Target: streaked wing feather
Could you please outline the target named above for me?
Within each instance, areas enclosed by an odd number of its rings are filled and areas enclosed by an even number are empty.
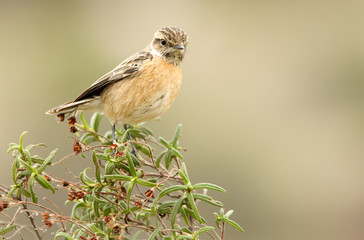
[[[89,98],[95,96],[100,96],[101,92],[109,85],[119,81],[127,78],[135,74],[140,70],[143,63],[147,60],[153,57],[147,49],[142,51],[141,51],[134,55],[130,57],[121,63],[115,68],[111,71],[100,78],[80,95],[74,100],[74,102]]]

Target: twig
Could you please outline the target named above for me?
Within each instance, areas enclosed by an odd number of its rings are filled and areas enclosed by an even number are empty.
[[[225,228],[225,222],[222,222],[222,229],[221,240],[225,239],[224,238]]]
[[[41,240],[41,237],[37,229],[37,226],[35,224],[34,219],[28,211],[25,211],[25,212],[27,215],[32,226],[36,236],[38,240]],[[18,202],[22,204],[20,205],[22,205],[24,210],[28,210],[27,205],[25,204],[26,202],[19,201],[21,202]]]

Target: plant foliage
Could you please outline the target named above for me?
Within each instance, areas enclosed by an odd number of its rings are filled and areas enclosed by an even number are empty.
[[[23,146],[23,139],[26,133],[22,133],[18,143],[11,143],[8,152],[13,155],[12,175],[13,185],[0,187],[5,194],[0,205],[0,211],[10,208],[18,209],[11,220],[1,223],[0,235],[10,237],[18,235],[22,236],[22,231],[23,226],[17,223],[16,219],[19,214],[25,213],[29,219],[36,239],[42,239],[39,230],[51,228],[54,233],[54,239],[104,239],[108,240],[127,239],[200,239],[201,235],[208,234],[214,239],[222,239],[225,228],[225,223],[243,232],[242,228],[230,218],[232,211],[224,213],[223,204],[206,193],[210,191],[226,193],[225,189],[217,185],[209,183],[192,183],[182,156],[183,149],[179,144],[179,139],[181,135],[181,125],[178,125],[173,137],[170,141],[159,136],[158,140],[154,137],[152,131],[143,125],[132,125],[126,130],[116,131],[117,143],[111,143],[111,131],[102,134],[98,131],[101,118],[96,112],[88,123],[82,114],[81,123],[77,124],[73,119],[69,121],[70,126],[76,137],[73,144],[74,154],[55,160],[57,149],[44,158],[31,153],[34,147],[45,146],[41,144]],[[39,187],[47,190],[46,194],[67,190],[68,194],[65,198],[67,207],[72,206],[72,213],[68,217],[56,206],[52,209],[39,202]],[[64,161],[77,153],[87,158],[88,154],[91,168],[86,168],[76,176],[65,166]],[[222,209],[215,216],[217,229],[208,223],[200,213],[199,207],[208,204]],[[46,173],[51,167],[61,163],[70,172],[71,180],[66,180]],[[36,226],[37,214],[41,216],[44,226]],[[133,155],[131,149],[132,142],[137,150],[137,156]],[[128,140],[128,132],[132,139]],[[219,230],[222,222],[223,229]]]

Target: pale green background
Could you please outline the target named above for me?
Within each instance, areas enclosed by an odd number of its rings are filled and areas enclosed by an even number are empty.
[[[2,112],[0,128],[1,183],[11,184],[10,169],[12,159],[6,152],[9,142],[16,141],[22,131],[29,130],[24,143],[45,142],[48,146],[47,151],[59,147],[57,159],[72,152],[67,125],[57,123],[54,118],[43,114],[46,110],[75,97],[95,80],[130,55],[147,45],[158,28],[168,25],[180,25],[189,35],[190,41],[183,67],[183,86],[175,104],[161,120],[148,124],[158,134],[170,139],[178,123],[184,124],[181,142],[188,150],[184,155],[192,182],[212,182],[227,188],[228,194],[213,194],[225,203],[225,208],[236,210],[232,217],[244,227],[246,233],[242,235],[232,228],[227,229],[226,239],[245,239],[254,240],[311,239],[318,240],[361,239],[364,235],[364,163],[363,159],[364,93],[363,43],[364,5],[362,1],[134,1],[32,1],[0,0],[0,80],[1,84],[0,105]],[[79,157],[65,162],[76,172],[91,163]],[[207,215],[216,209],[199,205]],[[59,198],[61,203],[67,198],[64,190]],[[104,130],[109,128],[107,120],[102,122]]]

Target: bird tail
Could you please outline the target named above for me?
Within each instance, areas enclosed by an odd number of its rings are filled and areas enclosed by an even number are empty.
[[[87,98],[89,99],[84,99],[79,101],[75,101],[67,102],[59,106],[53,108],[47,111],[46,114],[50,115],[59,114],[70,115],[74,115],[79,111],[87,110],[97,108],[99,104],[99,100],[98,102],[97,99],[93,98]]]

